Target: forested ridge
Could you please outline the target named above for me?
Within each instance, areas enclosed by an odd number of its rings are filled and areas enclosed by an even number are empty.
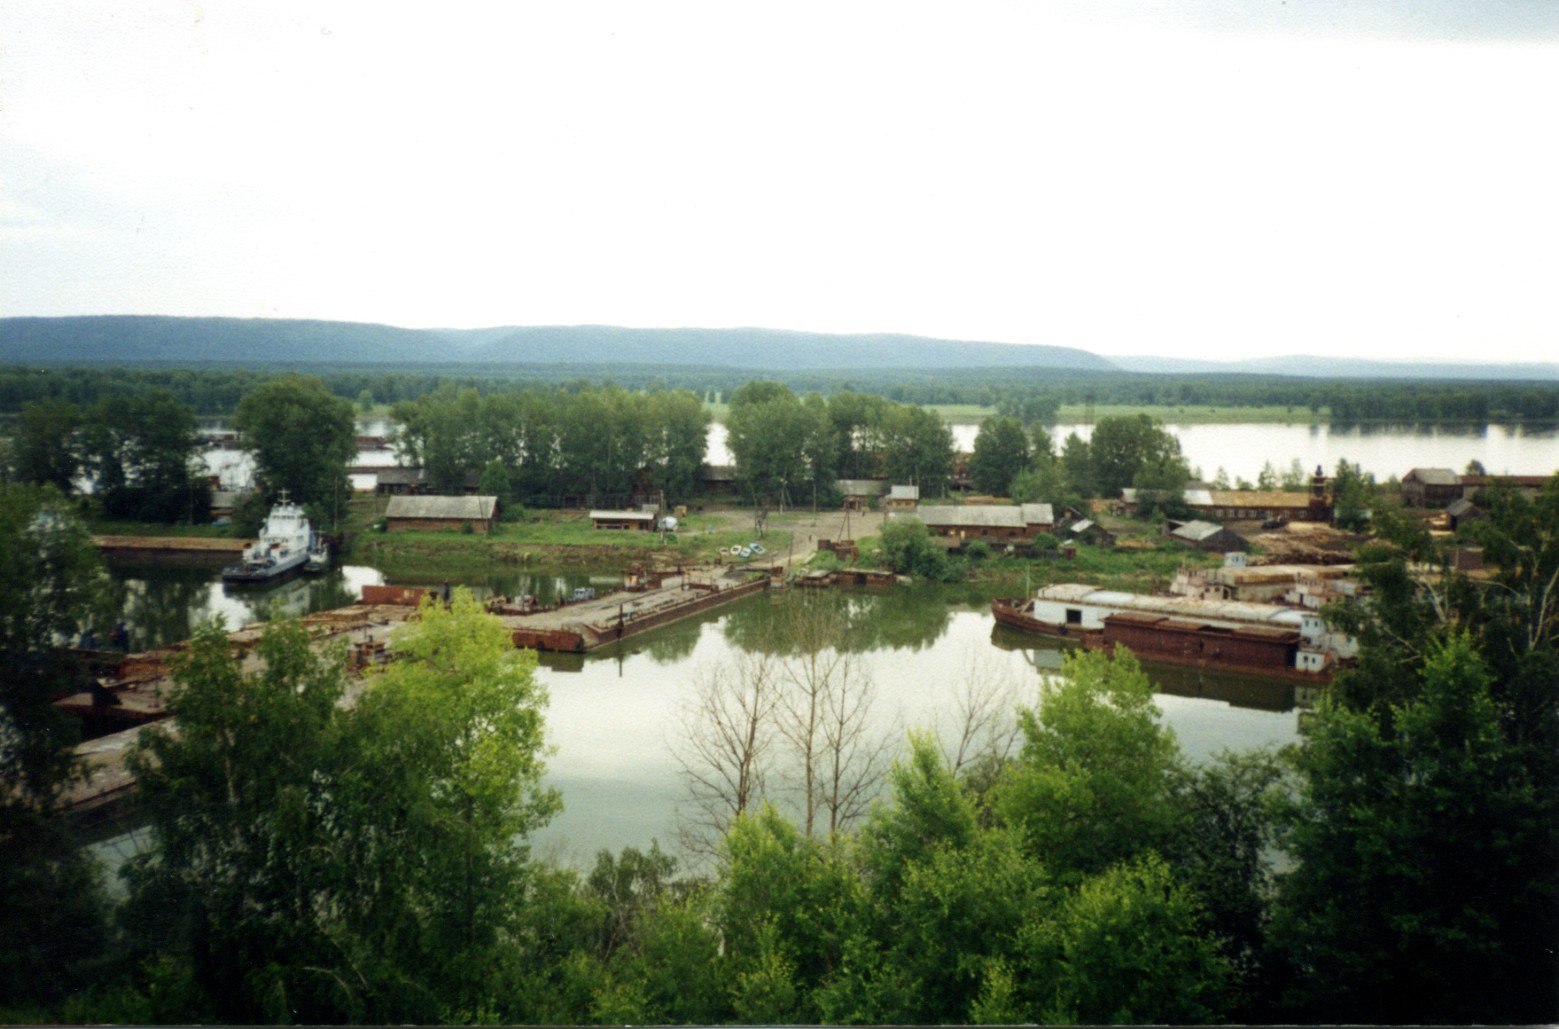
[[[896,402],[923,405],[979,405],[1031,421],[1052,418],[1064,403],[1161,407],[1286,408],[1293,419],[1345,423],[1444,424],[1525,423],[1549,425],[1559,422],[1559,384],[1540,382],[1315,379],[1242,375],[1153,375],[1071,369],[957,368],[758,371],[754,369],[621,364],[609,368],[571,363],[546,366],[428,364],[415,367],[301,362],[277,368],[173,367],[0,367],[0,415],[14,413],[27,403],[56,398],[84,406],[110,396],[162,389],[203,415],[233,413],[243,396],[271,377],[302,371],[321,380],[334,395],[353,402],[386,405],[418,398],[442,389],[469,389],[485,394],[530,387],[568,391],[612,387],[633,390],[689,390],[708,400],[724,399],[755,378],[781,382],[799,393],[867,392]]]

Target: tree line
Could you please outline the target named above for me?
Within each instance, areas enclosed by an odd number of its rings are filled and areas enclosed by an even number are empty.
[[[1222,374],[1176,375],[1056,369],[940,369],[933,373],[891,369],[838,372],[800,370],[783,375],[746,369],[617,365],[605,372],[599,365],[460,365],[403,367],[336,365],[325,362],[278,370],[247,368],[0,368],[0,415],[18,412],[24,404],[53,398],[86,407],[107,397],[161,389],[203,415],[231,414],[246,394],[278,374],[302,374],[320,379],[333,395],[360,406],[391,405],[447,389],[491,393],[520,387],[576,391],[614,387],[634,391],[688,390],[705,399],[727,398],[754,378],[773,378],[799,394],[863,393],[910,405],[979,405],[1025,421],[1053,422],[1062,405],[1277,407],[1290,409],[1296,416],[1342,423],[1434,424],[1559,423],[1559,384],[1543,382],[1323,379],[1270,375]]]
[[[397,403],[390,412],[401,428],[395,444],[406,463],[424,468],[433,490],[459,493],[469,473],[490,468],[503,499],[556,506],[573,497],[575,503],[600,503],[608,498],[624,506],[635,492],[661,490],[669,497],[684,498],[699,490],[711,416],[701,398],[686,390],[633,392],[614,387],[576,390],[530,389],[489,392],[443,387],[418,399]]]
[[[211,485],[201,454],[206,446],[194,411],[164,388],[108,395],[85,408],[63,399],[51,398],[24,404],[11,429],[7,447],[0,454],[0,476],[10,481],[47,485],[67,494],[86,488],[106,518],[171,523],[205,522],[210,516]],[[330,395],[318,380],[292,375],[261,380],[238,403],[233,424],[254,461],[262,498],[245,514],[250,532],[264,518],[264,498],[287,494],[293,501],[310,506],[316,524],[327,525],[352,493],[345,469],[357,450],[352,405]]]
[[[525,841],[564,801],[545,786],[544,699],[525,654],[466,596],[428,607],[396,642],[397,659],[345,707],[342,656],[314,649],[298,627],[275,624],[247,664],[215,629],[201,634],[179,665],[171,700],[181,731],[149,730],[133,755],[152,844],[128,867],[126,900],[110,903],[56,810],[75,774],[68,729],[47,701],[72,673],[50,644],[91,619],[97,559],[57,493],[33,486],[0,488],[0,642],[6,669],[0,757],[10,789],[0,800],[0,991],[6,1020],[288,1022],[790,1023],[1551,1022],[1559,1015],[1559,604],[1559,478],[1533,500],[1496,488],[1489,521],[1462,530],[1484,546],[1493,577],[1469,580],[1419,524],[1386,516],[1358,561],[1374,599],[1328,612],[1363,645],[1359,665],[1338,675],[1290,749],[1189,762],[1157,715],[1150,683],[1129,654],[1080,653],[1015,711],[1000,692],[959,691],[962,731],[910,734],[877,803],[851,806],[841,766],[873,778],[872,747],[845,758],[832,741],[870,740],[840,701],[871,696],[828,630],[841,621],[819,608],[808,643],[760,650],[692,704],[682,757],[709,857],[693,872],[658,847],[602,852],[587,873],[536,860]]]

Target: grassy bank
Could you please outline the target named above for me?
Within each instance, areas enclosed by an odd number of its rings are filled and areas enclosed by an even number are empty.
[[[687,531],[672,533],[594,529],[586,515],[579,512],[541,512],[514,522],[500,522],[491,536],[456,531],[385,533],[368,526],[353,537],[352,559],[367,562],[388,571],[407,571],[435,559],[440,567],[477,569],[495,564],[512,566],[574,564],[615,567],[632,562],[685,563],[713,563],[732,547],[744,546],[759,539],[751,529],[731,525],[722,512],[717,526],[715,517],[689,519]],[[749,563],[759,567],[773,556],[784,556],[793,539],[790,530],[770,528],[761,539],[768,555],[751,558]]]

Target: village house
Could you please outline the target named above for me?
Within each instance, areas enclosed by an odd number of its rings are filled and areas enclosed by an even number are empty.
[[[1080,518],[1070,524],[1068,531],[1071,540],[1075,542],[1085,542],[1098,546],[1109,547],[1114,545],[1116,539],[1115,535],[1098,523],[1088,518]]]
[[[911,512],[915,510],[919,504],[920,498],[920,488],[915,485],[893,485],[890,489],[885,504],[888,511]]]
[[[1441,468],[1413,468],[1401,480],[1400,488],[1403,505],[1411,507],[1440,507],[1463,497],[1461,477],[1451,469]]]
[[[717,495],[736,495],[737,470],[734,465],[718,465],[706,464],[701,467],[700,482],[703,493]]]
[[[493,496],[467,495],[461,496],[392,496],[385,511],[386,532],[424,531],[469,531],[486,535],[491,532],[497,513],[497,498]]]
[[[402,495],[421,494],[427,492],[427,478],[425,469],[418,467],[392,467],[380,469],[376,474],[375,491],[380,494],[393,495]]]
[[[938,505],[922,506],[907,514],[917,517],[936,535],[959,547],[964,541],[981,540],[990,543],[1031,542],[1039,533],[1050,532],[1054,527],[1053,508],[1048,504],[1026,504],[1022,505]]]
[[[870,479],[866,480],[840,479],[835,481],[835,489],[842,495],[844,508],[853,511],[865,511],[888,492],[888,485],[885,480]]]

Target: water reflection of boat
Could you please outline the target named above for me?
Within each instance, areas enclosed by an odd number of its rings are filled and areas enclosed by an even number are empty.
[[[303,566],[308,560],[314,534],[301,506],[284,499],[273,507],[256,541],[243,549],[239,561],[223,570],[222,581],[228,584],[245,584],[277,581]]]

